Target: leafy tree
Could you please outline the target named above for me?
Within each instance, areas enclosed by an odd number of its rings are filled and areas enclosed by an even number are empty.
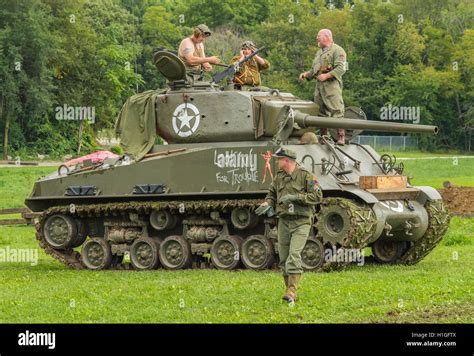
[[[39,0],[23,1],[15,2],[4,0],[0,1],[0,25],[0,119],[3,126],[3,155],[5,159],[9,152],[9,147],[17,150],[27,141],[31,133],[31,122],[40,122],[45,120],[50,109],[53,98],[51,92],[53,88],[52,77],[52,71],[49,65],[49,59],[57,44],[54,37],[48,30],[50,20],[48,7]]]
[[[462,37],[456,44],[452,59],[452,70],[458,72],[460,80],[462,86],[462,90],[458,90],[455,97],[457,119],[454,124],[458,131],[462,136],[464,140],[463,145],[466,150],[471,150],[472,134],[474,123],[474,58],[471,53],[474,53],[474,29],[465,30]]]
[[[124,101],[134,93],[166,86],[165,80],[158,73],[152,62],[154,49],[160,47],[176,50],[180,42],[198,23],[206,23],[213,31],[213,36],[206,40],[206,53],[220,56],[226,63],[238,52],[241,41],[248,39],[268,48],[263,54],[272,64],[270,69],[262,73],[264,85],[293,93],[305,99],[313,99],[314,82],[298,81],[298,74],[309,68],[317,51],[316,34],[322,28],[332,29],[335,42],[347,51],[348,70],[344,77],[344,102],[362,107],[371,121],[379,119],[382,106],[390,105],[420,107],[422,122],[440,126],[440,134],[435,138],[420,138],[424,148],[441,147],[471,149],[474,114],[474,58],[474,3],[470,0],[373,0],[296,0],[283,3],[276,0],[30,0],[0,0],[0,120],[0,137],[4,155],[43,153],[59,156],[82,148],[82,152],[96,149],[95,136],[99,130],[111,128]],[[90,107],[95,109],[95,122],[58,120],[57,110],[65,105],[75,107]]]
[[[143,44],[143,49],[142,54],[139,60],[139,64],[144,80],[143,90],[150,89],[154,89],[165,86],[165,79],[161,77],[152,62],[153,52],[155,48],[164,48],[176,51],[182,38],[184,38],[185,28],[177,25],[174,21],[173,16],[163,5],[155,5],[147,8],[143,16],[143,20],[140,27],[140,32]]]
[[[225,1],[215,0],[189,0],[187,1],[182,1],[176,8],[174,12],[176,16],[181,16],[183,25],[191,28],[201,23],[205,23],[211,28],[223,27],[227,28],[231,27],[236,28],[243,32],[251,29],[255,26],[267,20],[271,10],[282,4],[276,0],[262,0],[258,1],[252,0],[229,0]]]

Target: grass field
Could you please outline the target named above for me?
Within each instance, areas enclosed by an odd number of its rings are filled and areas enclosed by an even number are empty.
[[[150,272],[106,271],[100,272],[70,270],[38,250],[33,228],[24,226],[0,226],[0,251],[8,249],[31,249],[39,254],[37,264],[5,262],[0,263],[0,323],[26,322],[120,323],[124,322],[219,323],[322,323],[389,322],[474,323],[474,218],[467,219],[455,217],[444,240],[428,257],[415,266],[384,266],[374,265],[354,266],[340,272],[324,273],[308,273],[304,275],[298,303],[292,308],[280,300],[283,290],[281,278],[277,272],[194,270],[168,272],[161,270]],[[425,167],[426,161],[406,161],[406,171],[420,179],[415,184],[426,185],[448,179],[458,185],[473,185],[473,160],[466,160],[466,166],[460,158],[455,170],[450,160],[439,160],[432,171]],[[19,207],[30,190],[34,179],[55,169],[49,168],[0,168],[0,208]]]
[[[119,323],[126,322],[151,323],[155,322],[190,323],[297,323],[410,322],[441,322],[474,323],[474,297],[472,287],[474,283],[474,248],[473,243],[474,219],[454,218],[448,236],[434,252],[416,266],[354,266],[344,271],[328,273],[308,273],[304,275],[299,302],[291,308],[280,300],[283,291],[281,278],[277,272],[194,270],[173,272],[161,271],[146,272],[112,271],[98,272],[69,270],[40,251],[37,266],[30,263],[0,263],[0,279],[4,282],[0,292],[0,322],[44,322]],[[0,227],[0,248],[37,248],[32,227]]]
[[[421,158],[444,157],[464,157],[469,156],[474,157],[472,154],[470,155],[466,153],[457,152],[453,151],[447,152],[431,152],[409,151],[388,151],[378,150],[379,154],[388,153],[393,154],[398,157],[405,158]]]
[[[474,157],[469,157],[457,155],[438,154],[436,155],[422,154],[416,159],[416,155],[412,153],[397,153],[396,156],[399,157],[398,162],[403,162],[405,169],[405,174],[412,178],[410,182],[414,185],[425,185],[437,188],[442,188],[445,181],[449,181],[454,184],[460,186],[474,186]]]
[[[16,168],[0,168],[0,209],[9,208],[24,207],[24,200],[31,192],[34,183],[39,177],[44,176],[56,170],[54,167],[20,167]]]

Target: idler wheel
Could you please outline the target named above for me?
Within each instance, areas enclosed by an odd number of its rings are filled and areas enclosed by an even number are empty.
[[[46,220],[43,228],[45,239],[49,245],[56,249],[65,249],[78,246],[84,241],[85,235],[82,230],[83,230],[72,217],[59,214],[49,216]]]

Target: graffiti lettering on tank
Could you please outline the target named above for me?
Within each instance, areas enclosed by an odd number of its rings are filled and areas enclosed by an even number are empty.
[[[250,184],[253,183],[258,183],[257,154],[253,152],[253,148],[247,153],[232,150],[219,153],[215,149],[214,156],[214,165],[222,170],[216,173],[216,181],[219,183],[225,183],[233,186],[244,183]]]
[[[395,212],[399,213],[404,211],[403,203],[400,201],[386,201],[384,202],[380,202],[380,204],[389,209]]]

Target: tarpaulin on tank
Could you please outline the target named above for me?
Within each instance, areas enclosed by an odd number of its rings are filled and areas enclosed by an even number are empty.
[[[154,145],[156,134],[156,124],[157,120],[155,106],[156,100],[162,92],[154,90],[150,90],[137,94],[130,97],[123,106],[117,118],[115,129],[120,138],[120,143],[125,152],[137,161],[141,159]]]

